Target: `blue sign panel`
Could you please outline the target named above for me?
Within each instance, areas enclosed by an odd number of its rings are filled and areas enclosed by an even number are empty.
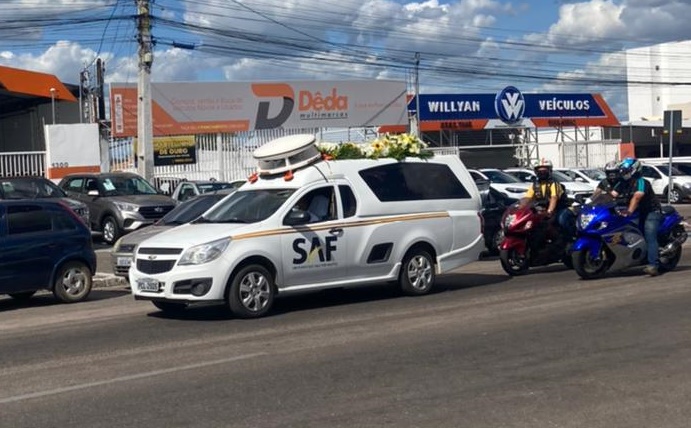
[[[485,119],[499,119],[509,124],[520,122],[522,118],[530,119],[587,118],[608,117],[602,106],[598,102],[593,94],[564,93],[556,94],[522,94],[517,88],[510,86],[495,94],[420,94],[420,121],[447,121]],[[416,101],[414,96],[408,104],[409,111],[414,112],[416,107]]]

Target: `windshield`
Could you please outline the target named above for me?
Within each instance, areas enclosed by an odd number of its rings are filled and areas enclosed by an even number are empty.
[[[581,172],[591,179],[597,181],[602,180],[606,178],[606,176],[605,172],[599,169],[583,169],[585,170],[581,170]]]
[[[158,223],[158,225],[178,225],[190,222],[200,216],[215,204],[226,196],[225,194],[219,194],[215,195],[207,195],[196,197],[184,202],[177,206],[162,218]]]
[[[673,166],[675,168],[679,171],[685,175],[691,175],[691,163],[674,163]]]
[[[65,192],[52,182],[46,179],[32,178],[22,178],[0,179],[0,185],[2,188],[2,194],[5,199],[23,199],[46,198],[59,198],[66,197]]]
[[[553,170],[552,175],[554,179],[560,182],[571,182],[575,181],[572,178],[565,174],[559,171],[554,171]]]
[[[222,223],[252,223],[262,221],[275,213],[294,192],[294,189],[263,189],[259,190],[236,191],[221,204],[208,212],[204,216],[199,218],[196,222]]]
[[[152,185],[142,178],[137,176],[110,176],[103,178],[102,183],[107,196],[141,195],[150,195],[157,194],[157,192]]]
[[[510,183],[523,183],[519,179],[509,174],[502,171],[490,170],[482,170],[481,172],[487,176],[490,182],[503,184]]]

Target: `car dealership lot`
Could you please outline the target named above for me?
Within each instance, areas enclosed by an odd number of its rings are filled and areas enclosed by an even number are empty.
[[[534,274],[513,278],[503,275],[495,258],[478,261],[439,278],[437,291],[427,296],[408,298],[386,287],[339,290],[278,299],[275,312],[266,318],[248,321],[235,319],[216,308],[196,308],[179,317],[165,317],[146,302],[135,302],[123,286],[96,290],[89,301],[69,306],[55,304],[48,296],[38,296],[25,306],[0,297],[0,341],[3,345],[0,355],[0,411],[13,427],[70,426],[291,426],[529,426],[685,426],[691,414],[685,399],[691,391],[691,347],[689,341],[691,290],[687,278],[691,263],[689,244],[677,270],[656,278],[644,277],[638,269],[597,281],[583,281],[560,265],[536,269]]]

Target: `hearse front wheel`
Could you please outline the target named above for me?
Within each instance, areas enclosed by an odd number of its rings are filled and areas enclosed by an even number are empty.
[[[227,304],[234,315],[240,318],[257,318],[266,315],[272,307],[275,295],[275,288],[273,276],[264,266],[257,264],[251,264],[244,267],[237,272],[233,278],[227,293]]]

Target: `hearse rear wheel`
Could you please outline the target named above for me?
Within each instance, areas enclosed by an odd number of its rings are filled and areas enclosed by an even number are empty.
[[[422,249],[413,249],[404,257],[399,275],[399,285],[404,294],[411,295],[423,295],[429,293],[435,283],[436,275],[434,261],[431,255],[426,251]]]

